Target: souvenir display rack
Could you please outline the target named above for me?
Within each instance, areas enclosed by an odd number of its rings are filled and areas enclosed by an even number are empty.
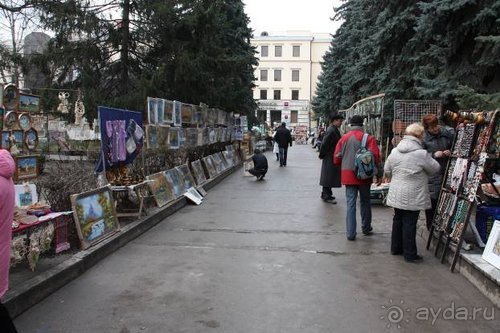
[[[435,230],[438,234],[434,255],[438,255],[440,246],[443,241],[444,246],[441,256],[441,263],[445,259],[448,249],[454,250],[454,254],[450,268],[452,272],[455,267],[463,241],[463,237],[468,226],[469,220],[474,207],[481,182],[485,182],[485,169],[488,160],[499,159],[499,152],[496,146],[498,138],[500,111],[491,112],[460,113],[461,121],[458,126],[451,155],[443,181],[433,222],[427,243],[427,249],[429,249]],[[458,116],[447,111],[446,115],[456,117]]]
[[[401,140],[404,135],[405,128],[412,123],[421,122],[423,117],[428,114],[433,114],[439,117],[442,109],[442,102],[439,100],[394,100],[394,115],[392,123],[392,129],[394,136],[393,146],[396,146]]]

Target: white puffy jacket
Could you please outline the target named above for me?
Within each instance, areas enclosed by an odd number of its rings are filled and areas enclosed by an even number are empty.
[[[391,179],[390,185],[387,198],[387,205],[399,209],[415,211],[431,208],[431,204],[428,183],[428,177],[440,172],[440,165],[423,147],[421,141],[416,137],[405,135],[400,143],[391,152],[385,163],[384,170],[384,174]]]

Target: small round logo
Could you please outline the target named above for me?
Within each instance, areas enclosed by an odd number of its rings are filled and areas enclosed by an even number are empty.
[[[386,327],[389,328],[395,325],[399,330],[402,326],[401,325],[402,322],[409,323],[409,319],[405,319],[405,313],[408,313],[412,310],[409,308],[404,308],[404,301],[402,300],[397,304],[392,304],[394,303],[391,298],[388,305],[381,305],[381,308],[385,310],[385,314],[379,317],[382,320],[386,320],[387,322]]]

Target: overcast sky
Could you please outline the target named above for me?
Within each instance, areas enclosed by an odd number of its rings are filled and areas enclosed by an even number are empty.
[[[250,25],[257,37],[262,31],[273,32],[291,30],[307,30],[318,33],[334,33],[336,29],[340,26],[340,22],[334,22],[329,19],[334,16],[333,7],[337,7],[343,2],[339,0],[243,0],[245,7],[245,11],[251,20]]]

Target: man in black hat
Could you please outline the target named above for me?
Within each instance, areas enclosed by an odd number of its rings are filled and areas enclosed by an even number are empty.
[[[338,141],[340,140],[341,136],[339,129],[344,119],[342,115],[334,112],[330,117],[330,124],[324,136],[319,152],[319,158],[322,159],[322,165],[320,177],[320,185],[322,186],[321,199],[332,203],[336,203],[335,198],[332,192],[332,187],[338,188],[341,187],[341,181],[340,166],[333,164],[333,154]]]
[[[363,234],[368,236],[373,233],[372,223],[372,217],[370,197],[370,188],[374,178],[362,179],[358,179],[355,172],[355,157],[357,152],[361,145],[364,136],[363,125],[363,117],[355,114],[350,120],[350,131],[342,136],[336,146],[334,154],[334,164],[341,166],[341,183],[345,186],[346,190],[347,211],[346,218],[346,235],[348,240],[355,241],[357,233],[356,230],[356,204],[359,192],[360,201],[362,230]],[[367,134],[365,147],[372,152],[375,161],[375,165],[378,169],[376,175],[378,184],[381,183],[383,170],[380,166],[380,152],[375,137]]]
[[[288,146],[292,147],[292,142],[291,131],[286,128],[286,124],[284,121],[279,128],[277,130],[275,136],[275,140],[278,144],[279,148],[279,153],[280,167],[286,167],[287,161],[287,152]]]

